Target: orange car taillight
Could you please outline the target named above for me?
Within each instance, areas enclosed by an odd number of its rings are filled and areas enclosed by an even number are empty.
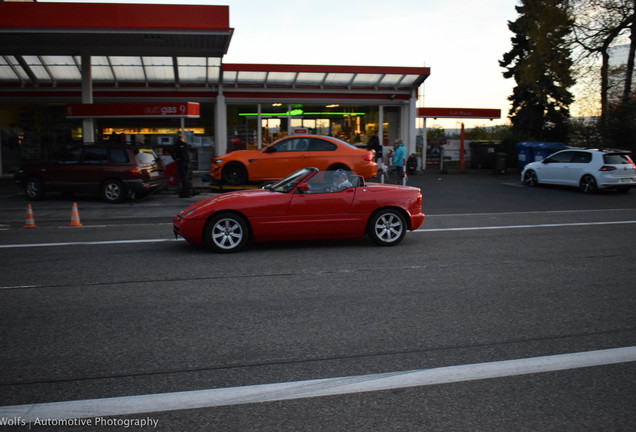
[[[374,160],[374,158],[372,154],[370,152],[369,154],[365,154],[363,157],[363,160],[369,162]]]
[[[130,171],[131,174],[140,174],[141,172],[140,168],[138,167],[133,167],[135,168],[131,168]]]

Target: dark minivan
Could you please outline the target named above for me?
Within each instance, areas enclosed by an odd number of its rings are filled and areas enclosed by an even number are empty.
[[[123,201],[126,197],[133,198],[145,196],[166,186],[165,166],[152,149],[138,146],[126,145],[85,144],[69,148],[53,161],[32,163],[23,165],[15,176],[16,183],[25,190],[27,198],[35,200],[42,199],[47,192],[76,193],[87,193],[101,196],[106,202],[114,203]]]

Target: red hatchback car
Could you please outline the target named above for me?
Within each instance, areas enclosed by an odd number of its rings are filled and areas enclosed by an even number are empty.
[[[163,188],[166,184],[165,167],[152,149],[125,145],[80,145],[68,149],[52,161],[31,163],[23,166],[15,176],[15,180],[19,187],[24,188],[27,198],[35,200],[43,198],[45,193],[51,192],[74,193],[87,193],[101,196],[105,201],[114,203],[122,201],[127,197],[142,197],[156,190]]]
[[[218,182],[230,185],[241,185],[250,182],[260,182],[276,180],[280,180],[296,170],[306,167],[315,167],[323,171],[341,169],[349,170],[366,179],[375,177],[377,173],[377,165],[374,160],[374,151],[361,149],[334,137],[314,135],[294,135],[279,139],[262,150],[237,150],[213,159],[210,173],[212,178]]]
[[[315,168],[304,168],[279,181],[256,190],[237,191],[205,198],[184,209],[173,219],[174,233],[192,243],[202,243],[219,252],[232,252],[242,249],[248,241],[275,241],[308,240],[363,237],[366,233],[374,243],[383,246],[397,245],[404,237],[407,230],[417,230],[426,216],[422,212],[422,196],[419,188],[374,183],[366,184],[361,176],[335,171],[320,171]]]

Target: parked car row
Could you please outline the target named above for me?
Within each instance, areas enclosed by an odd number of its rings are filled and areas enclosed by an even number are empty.
[[[121,202],[127,198],[142,197],[165,187],[167,183],[167,171],[164,164],[151,148],[129,145],[79,145],[66,150],[51,161],[37,162],[23,165],[15,177],[16,183],[25,190],[27,198],[37,200],[52,192],[71,193],[88,193],[98,195],[108,202]],[[376,177],[378,168],[372,151],[360,149],[333,137],[309,135],[295,135],[280,139],[264,149],[251,151],[245,150],[234,151],[213,159],[209,175],[215,182],[234,186],[239,185],[276,181],[301,168],[314,167],[322,171],[347,170],[365,179]],[[541,161],[528,163],[521,172],[521,180],[525,185],[553,184],[579,187],[583,192],[590,193],[600,189],[613,188],[620,191],[627,191],[636,185],[636,166],[626,151],[569,148],[552,154]]]

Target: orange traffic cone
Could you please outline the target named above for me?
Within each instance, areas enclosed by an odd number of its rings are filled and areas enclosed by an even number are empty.
[[[33,215],[31,204],[28,204],[26,215],[24,228],[34,228],[36,227]]]
[[[71,218],[70,225],[71,226],[83,226],[80,222],[78,211],[76,202],[73,205]]]

